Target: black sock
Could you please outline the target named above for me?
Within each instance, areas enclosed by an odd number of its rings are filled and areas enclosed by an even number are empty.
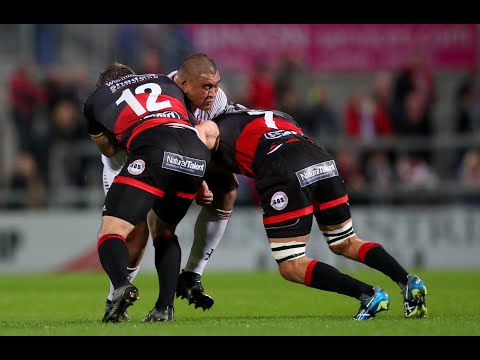
[[[352,297],[357,299],[361,299],[362,295],[372,296],[374,292],[372,286],[341,272],[335,268],[327,264],[317,261],[314,265],[310,276],[308,273],[306,277],[311,276],[309,284],[306,283],[306,285],[317,289],[334,292]]]
[[[368,266],[377,270],[381,272],[389,277],[402,288],[404,287],[407,281],[408,272],[399,264],[397,260],[390,255],[382,246],[377,246],[369,249],[366,253],[364,259],[364,263]]]
[[[103,268],[109,277],[115,289],[125,284],[128,279],[128,273],[127,269],[128,265],[128,249],[125,240],[121,235],[108,234],[99,239],[98,252],[100,262]]]
[[[170,237],[158,236],[153,241],[155,249],[155,266],[157,271],[159,286],[159,295],[155,307],[160,308],[167,306],[173,306],[179,273],[181,265],[181,248],[177,236],[175,235]]]

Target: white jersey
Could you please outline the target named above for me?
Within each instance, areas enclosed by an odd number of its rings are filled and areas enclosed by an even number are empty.
[[[102,154],[101,157],[104,167],[103,172],[103,184],[105,195],[108,190],[115,177],[120,171],[126,160],[126,151],[122,150],[110,158]],[[220,114],[228,104],[226,95],[223,90],[219,88],[212,107],[210,111],[205,111],[198,108],[193,112],[199,123],[205,120],[209,120]],[[177,71],[173,71],[167,76],[173,79]]]

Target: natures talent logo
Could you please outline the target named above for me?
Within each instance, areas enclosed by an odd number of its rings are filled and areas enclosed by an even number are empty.
[[[164,152],[162,167],[171,170],[185,173],[190,175],[202,177],[204,174],[206,166],[206,161],[204,160],[192,158],[177,154],[168,152]]]
[[[334,176],[338,176],[338,171],[334,160],[328,161],[316,164],[296,172],[296,175],[302,187],[309,185],[317,181],[329,178]]]

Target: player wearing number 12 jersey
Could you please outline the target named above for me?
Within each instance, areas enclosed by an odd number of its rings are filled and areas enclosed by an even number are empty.
[[[150,210],[171,226],[172,234],[176,226],[185,215],[202,183],[205,170],[210,159],[210,152],[193,125],[195,118],[188,108],[184,94],[175,82],[166,75],[156,74],[135,75],[133,71],[125,65],[114,63],[101,72],[95,91],[85,100],[83,109],[90,135],[104,155],[111,156],[122,146],[127,152],[127,161],[109,189],[105,199],[97,246],[100,262],[115,288],[111,306],[102,319],[103,322],[118,322],[118,314],[123,312],[139,298],[138,289],[128,281],[128,251],[125,239],[139,221],[145,218]],[[170,237],[169,241],[175,242],[176,251],[167,263],[162,258],[164,254],[155,247],[155,264],[160,263],[178,274],[180,268],[181,252],[177,237]],[[176,281],[175,276],[173,285],[172,302]]]

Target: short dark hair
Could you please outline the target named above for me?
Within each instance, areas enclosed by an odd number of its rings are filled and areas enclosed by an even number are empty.
[[[136,73],[129,67],[123,64],[115,62],[106,67],[100,74],[96,84],[97,87],[109,81],[116,80],[128,75],[132,75]]]
[[[202,74],[217,74],[218,70],[216,65],[212,58],[206,54],[202,53],[197,53],[189,56],[184,59],[178,71],[177,75],[180,77],[200,76]]]

